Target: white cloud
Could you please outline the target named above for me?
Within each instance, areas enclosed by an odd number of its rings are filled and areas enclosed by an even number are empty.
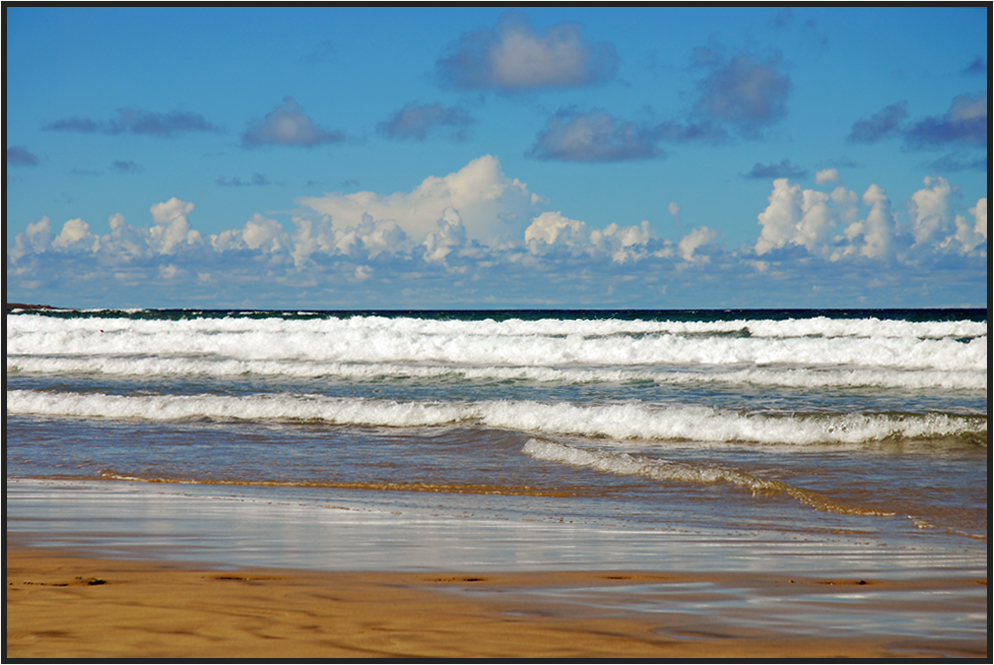
[[[155,204],[150,209],[155,225],[149,229],[149,245],[154,253],[165,254],[173,254],[177,247],[183,243],[193,245],[201,243],[201,237],[198,231],[191,230],[187,215],[193,211],[195,207],[194,203],[186,202],[174,197],[167,201]]]
[[[870,210],[864,220],[850,225],[846,230],[846,234],[852,241],[862,236],[863,243],[859,250],[860,255],[870,258],[888,258],[892,250],[892,244],[896,222],[891,209],[891,204],[885,189],[875,184],[871,184],[863,195],[862,200],[865,205],[869,206]]]
[[[793,240],[796,224],[801,215],[800,202],[800,185],[790,186],[787,178],[774,180],[774,190],[768,198],[769,205],[758,217],[759,223],[762,227],[761,235],[755,246],[756,254],[762,255],[775,248],[780,248]]]
[[[809,252],[823,254],[827,249],[825,244],[835,223],[835,215],[828,205],[830,195],[814,190],[803,190],[798,184],[790,185],[788,179],[777,179],[774,183],[774,189],[769,198],[769,206],[758,216],[759,224],[763,227],[755,248],[757,254],[762,255],[772,250],[791,244],[804,246]]]
[[[984,197],[979,199],[975,207],[968,210],[975,217],[975,232],[982,236],[987,241],[989,234],[988,198]]]
[[[459,89],[495,89],[506,91],[539,89],[549,87],[572,88],[606,82],[614,76],[618,65],[618,58],[612,45],[604,42],[594,43],[582,38],[578,27],[571,24],[562,24],[552,27],[543,35],[529,27],[523,14],[513,12],[503,16],[496,29],[485,29],[463,35],[449,56],[437,61],[438,72],[443,85]]]
[[[975,207],[969,209],[970,214],[974,217],[974,224],[970,224],[966,217],[959,215],[955,216],[956,231],[955,235],[949,238],[942,245],[948,246],[954,238],[961,244],[961,253],[968,253],[981,244],[987,242],[989,233],[988,202],[987,196],[979,199]]]
[[[596,250],[610,255],[612,261],[619,264],[644,258],[648,254],[650,242],[652,238],[648,220],[644,220],[638,225],[627,226],[623,227],[614,222],[601,230],[593,230],[590,235],[590,241]]]
[[[204,242],[188,221],[195,205],[175,198],[151,206],[152,224],[134,228],[119,214],[109,218],[110,233],[97,236],[83,219],[68,219],[56,235],[47,216],[27,226],[8,248],[8,294],[24,302],[62,302],[57,294],[92,294],[84,305],[104,306],[119,302],[118,293],[133,293],[129,304],[188,306],[191,293],[217,302],[217,306],[241,306],[264,292],[274,299],[267,306],[304,302],[346,306],[461,306],[471,303],[658,306],[662,293],[673,306],[720,305],[704,283],[742,283],[749,293],[769,295],[762,306],[770,306],[787,284],[817,286],[839,297],[827,306],[843,306],[856,291],[921,287],[938,266],[953,280],[930,287],[960,302],[983,302],[986,286],[987,197],[968,209],[957,202],[956,187],[940,178],[929,179],[907,202],[894,206],[881,186],[871,185],[862,196],[840,185],[829,192],[803,188],[784,179],[775,180],[768,204],[757,216],[761,229],[753,250],[725,251],[718,232],[704,225],[681,234],[678,242],[653,236],[649,220],[629,225],[613,223],[599,229],[557,211],[542,211],[543,202],[519,181],[505,176],[497,159],[488,155],[445,177],[430,177],[412,191],[387,195],[365,192],[308,199],[310,209],[283,221],[261,214]],[[151,302],[140,298],[143,289],[158,289],[172,300]],[[503,241],[483,244],[471,236],[488,238],[503,230]],[[680,207],[673,201],[666,211],[678,219]],[[421,300],[404,300],[416,292]],[[936,217],[946,223],[929,226]]]
[[[282,224],[257,213],[239,230],[226,230],[220,234],[211,236],[211,243],[216,251],[227,251],[246,248],[253,250],[259,250],[265,253],[277,253],[293,245]]]
[[[708,261],[708,256],[695,256],[695,251],[702,247],[713,244],[717,241],[720,235],[716,230],[711,229],[706,226],[702,226],[693,230],[683,238],[681,240],[678,245],[681,255],[685,261]]]
[[[909,212],[912,230],[916,244],[923,244],[944,231],[949,223],[950,214],[948,200],[952,190],[948,182],[942,177],[933,178],[924,177],[925,188],[917,191],[913,194],[909,203]]]
[[[590,240],[586,223],[564,217],[560,212],[545,212],[534,219],[525,231],[524,238],[525,244],[529,246],[533,253],[538,253],[542,251],[541,244],[550,246],[555,245],[570,247],[576,247],[580,245],[590,245]]]
[[[541,198],[529,192],[526,184],[505,175],[497,158],[487,155],[474,160],[457,172],[441,177],[429,177],[410,193],[398,192],[387,196],[368,191],[346,194],[331,193],[321,197],[303,197],[296,200],[298,204],[330,217],[336,230],[362,225],[365,214],[374,220],[394,220],[404,232],[418,242],[436,229],[436,222],[448,207],[459,212],[469,239],[490,242],[500,238],[519,238]]]
[[[405,242],[408,236],[395,220],[374,220],[368,216],[356,227],[346,229],[344,233],[338,236],[336,245],[341,253],[357,256],[360,249],[365,250],[365,255],[372,259],[383,253],[394,253],[406,249]]]
[[[102,253],[117,256],[121,262],[126,263],[150,254],[148,229],[138,229],[129,225],[122,214],[118,213],[109,218],[110,233],[100,239]]]
[[[450,253],[466,244],[466,231],[459,213],[453,208],[446,208],[441,219],[437,220],[438,231],[428,234],[423,244],[426,249],[423,256],[425,260],[434,263],[444,263],[446,258]]]
[[[559,212],[546,212],[536,217],[525,231],[524,242],[533,255],[548,256],[555,253],[557,249],[566,249],[574,256],[585,255],[593,259],[600,257],[609,257],[612,262],[621,264],[646,257],[650,254],[650,244],[653,240],[648,221],[643,221],[639,225],[623,226],[613,223],[601,229],[590,229],[587,223],[565,217]]]
[[[292,235],[293,246],[292,255],[295,265],[299,267],[305,264],[314,252],[322,252],[328,254],[335,253],[335,235],[330,217],[325,216],[318,219],[313,219],[294,215],[291,220],[295,226],[295,230]]]
[[[16,261],[29,254],[40,254],[47,250],[53,238],[50,219],[47,215],[36,222],[28,223],[26,229],[15,236],[15,245],[9,251],[12,260]]]
[[[832,168],[828,169],[820,170],[816,173],[815,180],[816,184],[821,184],[833,182],[840,182],[840,177],[837,169]]]
[[[88,223],[81,219],[77,218],[66,221],[61,232],[52,242],[52,247],[59,250],[81,252],[93,251],[99,248],[99,242],[96,236],[90,232]]]

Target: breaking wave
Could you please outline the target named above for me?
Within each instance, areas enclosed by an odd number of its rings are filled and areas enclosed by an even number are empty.
[[[536,433],[646,441],[733,442],[802,445],[825,444],[856,444],[889,440],[966,436],[970,438],[986,437],[987,417],[936,413],[918,414],[745,414],[704,407],[666,407],[638,402],[584,405],[522,401],[431,402],[338,398],[319,395],[261,394],[240,397],[212,394],[188,395],[123,395],[35,390],[7,390],[6,405],[8,415],[133,419],[159,421],[205,419],[268,422],[317,422],[335,425],[387,427],[424,427],[466,424]]]
[[[664,482],[674,481],[687,483],[706,484],[725,483],[748,489],[755,494],[785,494],[816,509],[845,514],[890,516],[895,513],[844,505],[818,493],[796,487],[782,481],[766,479],[726,466],[671,461],[630,454],[584,449],[549,441],[530,439],[521,451],[536,459],[585,467],[612,474],[641,476]]]

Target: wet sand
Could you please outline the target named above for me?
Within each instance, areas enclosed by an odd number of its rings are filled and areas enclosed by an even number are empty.
[[[789,621],[792,610],[783,610],[782,621],[734,601],[744,595],[774,603],[804,598],[803,607],[818,607],[821,595],[829,606],[852,598],[867,615],[918,611],[986,613],[986,579],[960,578],[909,581],[782,577],[774,575],[579,571],[508,573],[461,573],[325,572],[267,569],[215,569],[201,564],[88,558],[66,551],[8,544],[6,552],[6,658],[335,658],[382,657],[666,658],[729,657],[785,658],[987,656],[987,635],[946,639],[894,632],[824,630]]]

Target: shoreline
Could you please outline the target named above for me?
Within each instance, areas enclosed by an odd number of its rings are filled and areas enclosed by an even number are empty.
[[[717,657],[803,658],[944,656],[987,657],[987,632],[959,638],[940,638],[901,631],[847,630],[792,621],[789,607],[840,611],[857,602],[871,613],[936,612],[987,612],[987,580],[969,577],[903,581],[827,577],[791,578],[768,573],[666,573],[641,571],[469,572],[333,572],[271,568],[214,569],[191,562],[105,559],[79,555],[71,549],[27,547],[8,542],[6,550],[6,656],[10,658],[194,657],[199,658],[377,657],[676,658]],[[747,603],[728,602],[740,596],[785,607],[780,616],[758,615]]]

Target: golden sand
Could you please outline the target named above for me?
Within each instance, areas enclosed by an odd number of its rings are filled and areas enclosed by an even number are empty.
[[[895,591],[907,590],[915,584],[861,580],[810,580],[732,575],[671,575],[651,573],[572,572],[456,574],[370,572],[352,573],[260,569],[225,571],[152,561],[100,560],[34,548],[8,547],[6,554],[6,658],[315,658],[404,657],[645,658],[748,657],[773,658],[934,656],[938,654],[987,657],[986,635],[967,643],[889,636],[815,636],[751,627],[728,616],[720,617],[681,611],[679,595],[661,612],[637,612],[577,602],[535,591],[600,588],[607,598],[633,584],[680,585],[699,582],[753,589],[756,594],[815,593],[820,589],[860,588],[867,584],[891,584]],[[987,580],[965,579],[934,582],[946,588],[984,584]]]

